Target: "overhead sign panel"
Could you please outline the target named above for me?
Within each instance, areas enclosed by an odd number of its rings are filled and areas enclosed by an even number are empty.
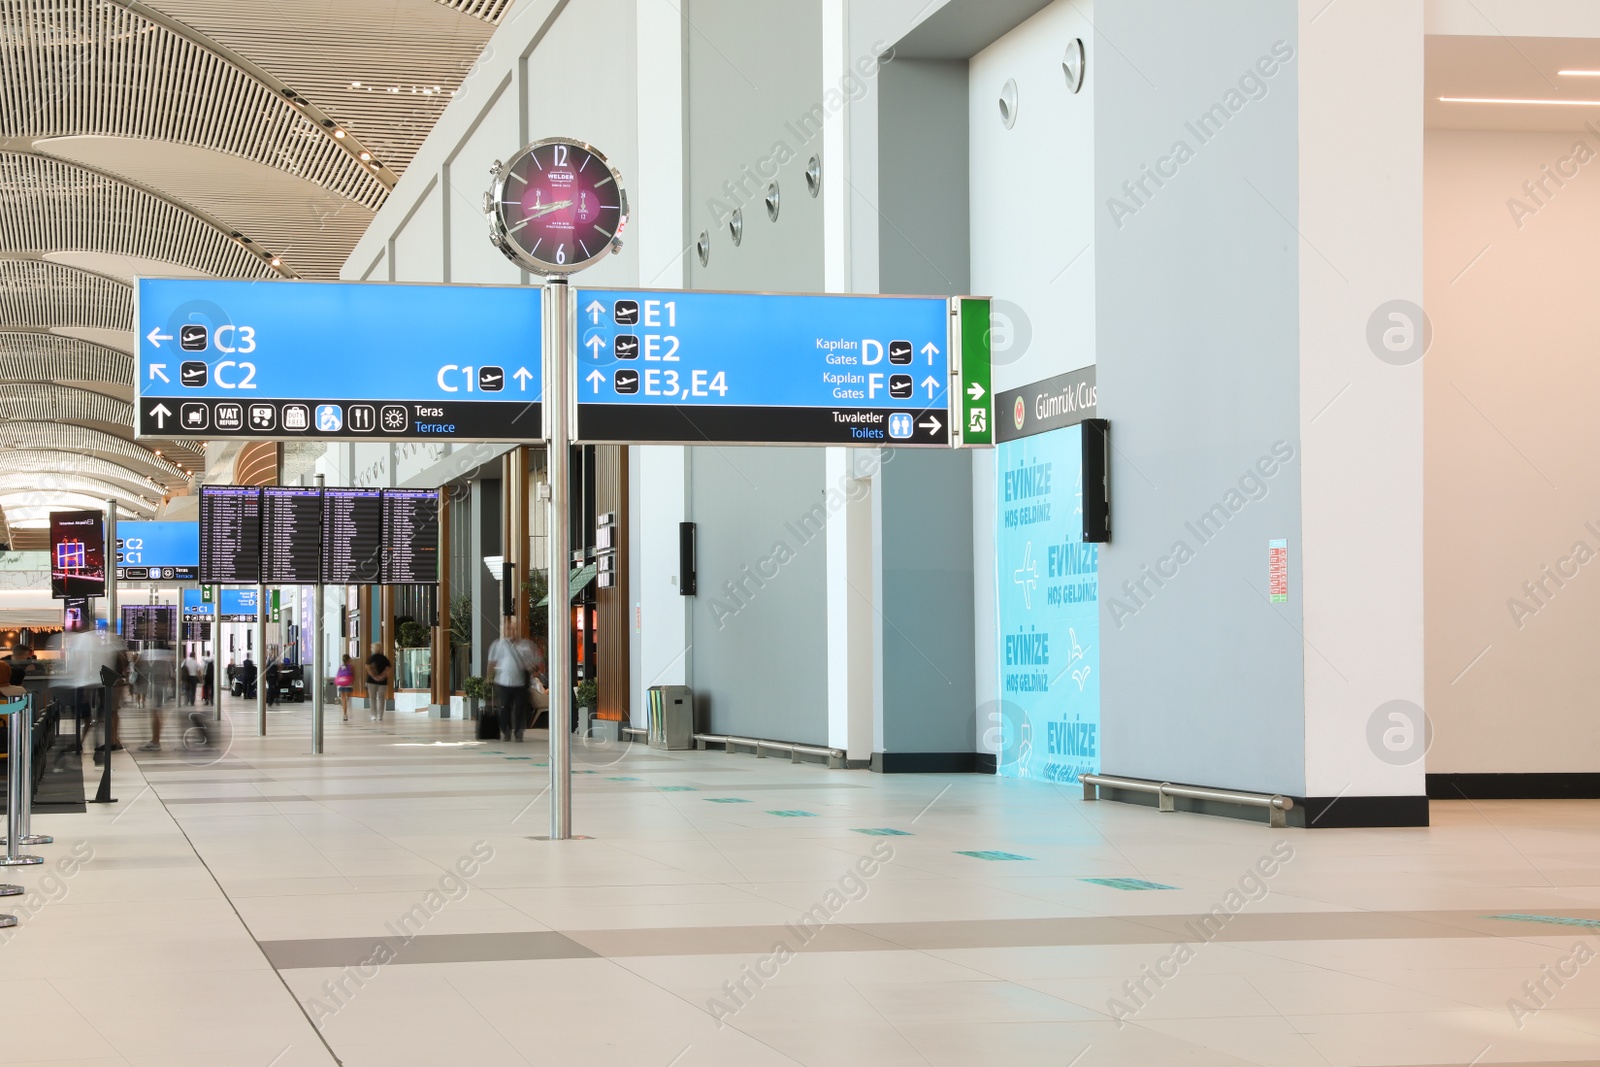
[[[256,622],[259,612],[259,599],[255,588],[223,588],[220,592],[220,602],[218,616],[220,622],[251,623]]]
[[[376,440],[509,440],[540,436],[542,294],[539,288],[378,283],[255,282],[200,279],[139,279],[138,288],[137,435],[166,438],[359,439]]]
[[[584,442],[747,443],[874,446],[878,445],[951,445],[952,304],[945,298],[826,295],[790,295],[579,288],[576,292],[578,356],[577,375],[577,439]]]

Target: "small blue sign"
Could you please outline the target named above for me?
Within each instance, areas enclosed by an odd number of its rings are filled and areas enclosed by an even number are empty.
[[[255,622],[258,614],[259,604],[256,589],[221,587],[219,593],[218,618],[224,622]]]
[[[216,615],[216,604],[204,601],[202,591],[198,589],[184,589],[182,595],[182,609],[183,621],[187,622],[198,621],[209,621]]]
[[[540,419],[528,409],[542,399],[542,291],[536,287],[243,281],[204,279],[139,279],[138,284],[138,431],[141,436],[341,437],[495,439],[525,438]],[[349,402],[365,402],[358,415]]]
[[[583,440],[853,444],[869,445],[894,440],[917,444],[948,444],[951,312],[945,298],[586,289],[576,290],[578,330],[578,439]]]

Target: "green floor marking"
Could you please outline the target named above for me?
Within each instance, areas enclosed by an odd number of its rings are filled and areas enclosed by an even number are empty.
[[[1136,878],[1084,878],[1079,881],[1116,889],[1132,891],[1151,890],[1174,890],[1176,887]]]
[[[749,800],[741,798],[703,798],[709,802],[723,804],[749,803]]]
[[[989,861],[1030,861],[1034,858],[1017,854],[995,850],[983,850],[977,851],[957,850],[956,854]]]
[[[900,830],[891,828],[857,828],[852,832],[875,836],[913,836],[910,832]]]
[[[808,811],[794,809],[790,810],[770,810],[766,813],[781,817],[817,817],[816,814]]]

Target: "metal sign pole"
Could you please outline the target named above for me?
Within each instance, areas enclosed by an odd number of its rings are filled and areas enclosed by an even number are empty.
[[[319,582],[313,589],[313,621],[314,629],[312,644],[312,754],[321,755],[324,750],[324,687],[323,683],[325,667],[324,656],[324,586]],[[319,490],[324,487],[324,476],[319,473],[316,477],[316,485]]]
[[[104,763],[102,775],[96,795],[90,803],[116,803],[111,794],[111,782],[113,743],[116,736],[115,721],[117,697],[117,686],[109,681],[102,672],[102,709],[100,720]],[[107,611],[107,640],[113,649],[120,634],[118,589],[114,563],[105,567],[105,584]],[[114,554],[117,537],[117,504],[115,499],[107,499],[105,539]]]
[[[266,706],[268,657],[266,639],[267,607],[267,592],[264,583],[257,583],[255,639],[257,664],[256,705],[258,724],[258,735],[264,738],[267,734],[267,717]]]
[[[546,286],[545,320],[547,333],[543,405],[549,438],[548,473],[551,481],[547,570],[549,704],[550,840],[571,839],[571,750],[570,705],[572,698],[570,593],[568,576],[570,553],[570,441],[569,404],[573,362],[576,357],[572,325],[572,291],[565,277],[550,278]]]

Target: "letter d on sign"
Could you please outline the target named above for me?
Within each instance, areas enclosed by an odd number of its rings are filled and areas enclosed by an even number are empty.
[[[884,356],[883,346],[881,342],[869,339],[865,339],[861,342],[863,355],[862,361],[863,365],[873,365],[881,362]]]

